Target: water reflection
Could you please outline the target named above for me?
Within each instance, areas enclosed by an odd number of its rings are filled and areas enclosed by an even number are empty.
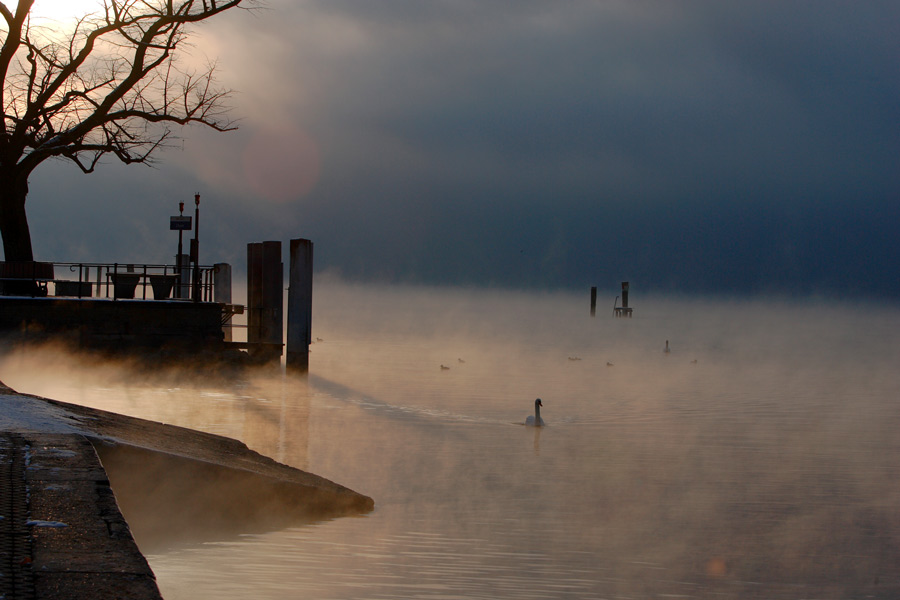
[[[314,344],[307,386],[287,380],[248,381],[229,387],[96,388],[91,377],[81,380],[90,391],[67,390],[107,404],[101,407],[239,437],[259,451],[375,497],[376,509],[371,515],[243,536],[149,557],[165,598],[531,598],[894,598],[900,596],[900,519],[900,468],[898,343],[892,334],[900,324],[897,309],[872,307],[864,314],[841,306],[667,301],[647,302],[638,319],[585,319],[583,302],[569,297],[443,291],[439,294],[341,288],[320,290],[316,316],[322,342]],[[524,428],[522,408],[539,396],[552,406],[548,428]],[[668,357],[659,347],[671,339]]]

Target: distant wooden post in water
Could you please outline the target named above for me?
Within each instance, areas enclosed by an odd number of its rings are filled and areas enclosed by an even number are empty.
[[[622,282],[622,307],[617,307],[614,302],[614,317],[632,317],[633,309],[628,306],[629,282]]]
[[[313,243],[307,239],[291,239],[290,246],[288,308],[286,366],[290,370],[307,371],[309,366],[309,347],[311,340],[313,269]]]
[[[590,294],[590,314],[593,318],[596,313],[597,290],[597,286],[592,286]]]

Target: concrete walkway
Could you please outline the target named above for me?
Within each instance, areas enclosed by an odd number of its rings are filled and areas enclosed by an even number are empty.
[[[83,436],[75,434],[2,433],[0,435],[0,475],[3,485],[0,495],[0,530],[3,534],[0,555],[0,597],[7,599],[43,599],[126,598],[138,600],[161,599],[153,573],[134,541],[128,526],[119,510],[104,470],[91,443]]]
[[[25,441],[21,436],[4,433],[0,435],[0,598],[34,598],[34,584],[32,574],[32,542],[27,524],[28,520],[25,479]]]
[[[0,600],[160,599],[155,579],[131,532],[141,529],[146,543],[164,543],[204,540],[206,536],[275,529],[303,522],[369,512],[375,507],[372,499],[321,477],[284,465],[253,451],[237,440],[23,394],[0,384]]]

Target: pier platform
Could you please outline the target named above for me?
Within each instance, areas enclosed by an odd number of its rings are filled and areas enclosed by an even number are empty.
[[[129,598],[139,600],[161,598],[155,578],[136,541],[161,546],[201,541],[217,536],[271,530],[296,524],[368,512],[375,506],[372,499],[321,477],[284,465],[253,451],[238,440],[18,393],[0,383],[0,597],[6,600],[97,599]]]
[[[154,349],[173,348],[193,352],[203,349],[222,349],[224,337],[222,328],[225,305],[211,302],[198,303],[170,300],[118,300],[90,298],[20,297],[0,296],[0,334],[11,340],[34,341],[53,339],[70,343],[75,347],[112,350],[118,352],[144,352]]]

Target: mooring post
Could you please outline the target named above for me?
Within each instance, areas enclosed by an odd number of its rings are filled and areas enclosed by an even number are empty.
[[[284,273],[282,258],[282,243],[278,241],[265,241],[263,245],[263,276],[262,280],[263,308],[261,326],[262,342],[269,345],[269,350],[273,356],[280,357],[282,353],[283,337]]]
[[[213,301],[221,304],[228,305],[232,304],[232,272],[231,265],[227,263],[215,263],[213,271]],[[232,325],[229,318],[228,322],[223,323],[224,342],[229,342],[233,341],[232,330]]]
[[[247,341],[250,345],[259,343],[261,337],[260,326],[260,320],[262,305],[262,243],[248,243],[247,249]]]
[[[309,347],[311,340],[313,269],[313,243],[307,239],[291,239],[290,246],[287,334],[286,367],[298,371],[307,371],[309,366]]]
[[[590,314],[593,318],[596,312],[597,290],[597,286],[592,286],[590,293]]]
[[[248,351],[253,356],[267,360],[280,357],[282,353],[283,337],[283,296],[284,280],[280,241],[268,241],[260,243],[248,243],[248,327],[247,331]]]

